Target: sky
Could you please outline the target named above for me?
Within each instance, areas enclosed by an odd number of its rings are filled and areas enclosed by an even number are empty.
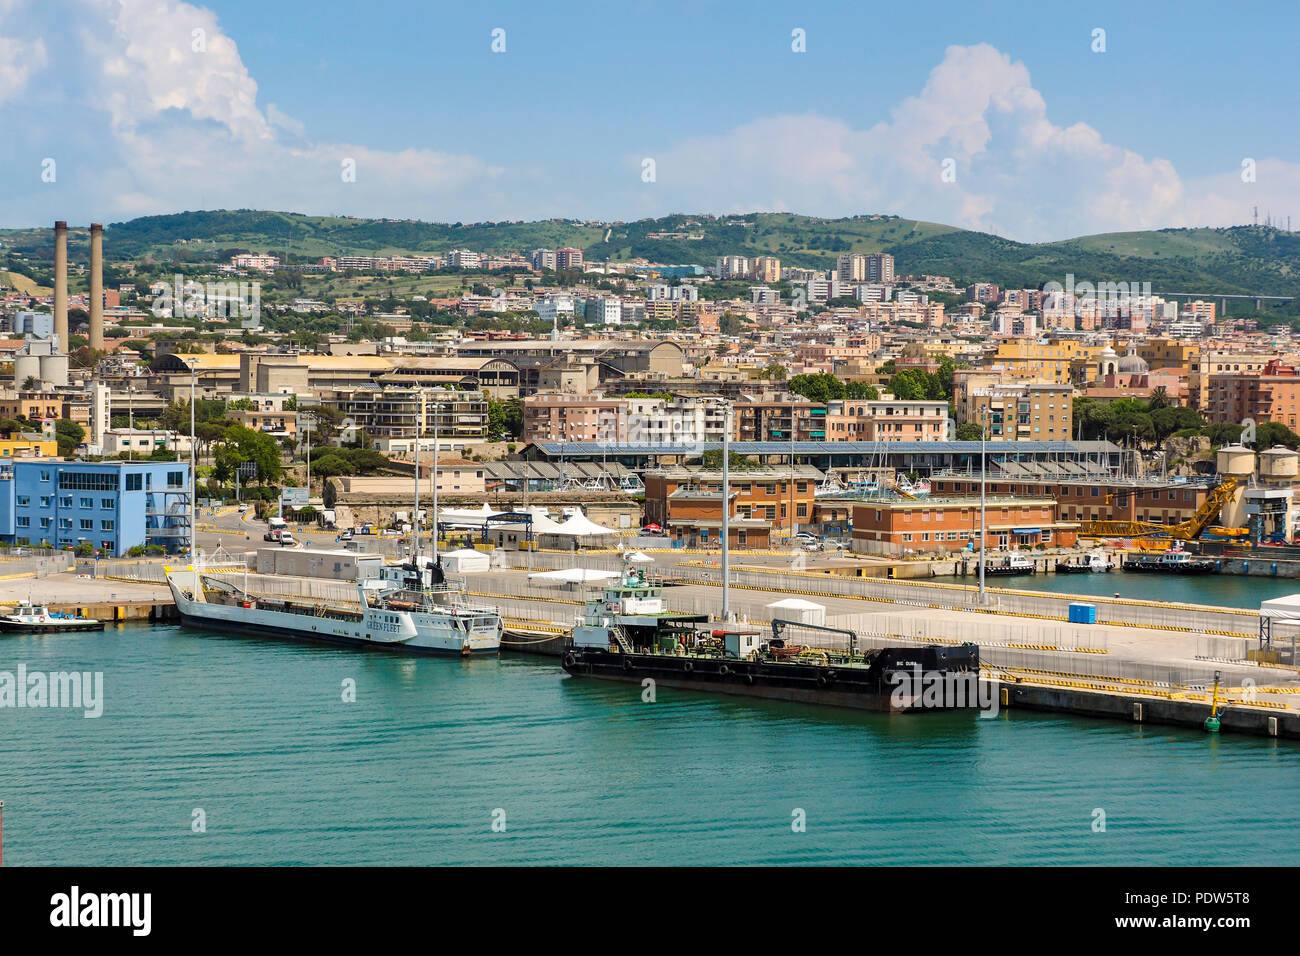
[[[1023,241],[1046,241],[1111,231],[1249,223],[1253,214],[1300,218],[1300,69],[1283,48],[1300,26],[1300,4],[1263,2],[1237,7],[1198,2],[967,3],[583,2],[458,3],[213,0],[205,5],[169,0],[0,0],[0,183],[0,227],[105,221],[197,209],[240,208],[462,222],[563,218],[625,220],[670,214],[786,211],[826,217],[887,213],[986,231]]]

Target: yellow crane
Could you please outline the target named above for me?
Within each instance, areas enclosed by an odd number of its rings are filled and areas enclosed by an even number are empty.
[[[1211,489],[1204,502],[1190,518],[1176,525],[1168,525],[1144,521],[1086,521],[1081,523],[1079,535],[1090,537],[1165,537],[1187,541],[1197,539],[1231,500],[1236,492],[1237,482],[1234,477],[1227,475],[1219,485]]]

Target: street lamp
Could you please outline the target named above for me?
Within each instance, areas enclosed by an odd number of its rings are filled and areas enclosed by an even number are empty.
[[[986,477],[987,465],[986,450],[988,415],[988,408],[981,410],[981,466],[980,489],[980,551],[979,574],[979,604],[986,604],[985,581],[987,532],[986,525]]]
[[[195,359],[184,360],[190,372],[191,378],[191,393],[190,397],[191,413],[191,447],[190,462],[191,466],[190,489],[190,516],[189,555],[192,563],[196,552],[197,467],[196,454],[196,368]]]

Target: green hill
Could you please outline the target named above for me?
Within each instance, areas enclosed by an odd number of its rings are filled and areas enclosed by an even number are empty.
[[[216,261],[236,250],[279,253],[290,261],[309,262],[326,255],[385,255],[405,253],[442,253],[457,247],[492,253],[528,252],[537,247],[581,246],[590,260],[642,258],[663,263],[712,265],[719,255],[776,255],[784,265],[829,268],[842,251],[889,252],[895,256],[897,273],[949,275],[961,285],[976,280],[1033,288],[1073,273],[1078,281],[1151,282],[1154,291],[1288,295],[1300,292],[1300,235],[1269,228],[1175,229],[1095,235],[1051,243],[1027,244],[935,223],[878,215],[828,219],[789,214],[677,215],[633,222],[596,223],[571,220],[454,224],[312,216],[280,212],[229,210],[145,217],[107,226],[105,247],[109,259],[172,262]],[[0,252],[25,256],[40,264],[52,258],[52,232],[45,229],[0,231]],[[84,246],[85,234],[73,231],[74,248]]]

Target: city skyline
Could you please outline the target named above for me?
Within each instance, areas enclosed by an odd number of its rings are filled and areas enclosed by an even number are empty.
[[[337,5],[321,5],[309,21],[292,9],[216,3],[1,0],[0,122],[24,133],[0,145],[0,168],[15,187],[0,199],[0,225],[34,226],[55,219],[110,221],[191,209],[250,208],[450,222],[559,218],[627,221],[675,213],[786,211],[831,218],[889,213],[1035,242],[1123,230],[1249,224],[1254,210],[1284,221],[1300,197],[1297,131],[1287,121],[1296,97],[1282,63],[1263,71],[1248,44],[1256,27],[1244,18],[1210,17],[1207,7],[1139,11],[1102,3],[1084,16],[1051,11],[1033,19],[939,6],[933,18],[833,5],[793,12],[764,3],[738,8],[645,3],[624,11],[583,5],[552,16],[505,4],[478,11],[424,11],[405,2],[379,6],[367,20]],[[1278,7],[1271,22],[1279,28],[1296,14]],[[1197,124],[1186,124],[1188,99],[1197,103]]]

